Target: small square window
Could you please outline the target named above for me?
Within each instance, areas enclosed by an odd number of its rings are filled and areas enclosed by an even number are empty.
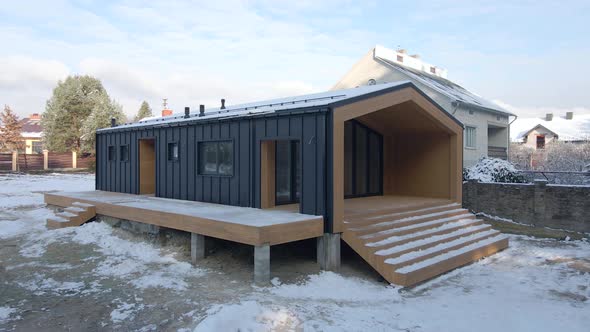
[[[179,150],[178,143],[176,142],[172,143],[168,143],[168,152],[167,150],[168,156],[168,160],[171,161],[177,161],[179,158]]]
[[[108,161],[115,161],[116,159],[116,157],[115,146],[108,146],[107,157],[108,155]]]
[[[125,162],[129,160],[129,149],[128,145],[121,145],[120,148],[120,161]]]
[[[402,62],[403,64],[403,56],[399,55],[397,55],[397,60],[398,62]]]
[[[436,67],[432,67],[432,65],[430,68],[430,72],[434,74],[436,74]]]

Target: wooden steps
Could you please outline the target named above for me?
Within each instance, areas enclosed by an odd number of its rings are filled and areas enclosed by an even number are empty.
[[[89,204],[78,202],[73,202],[71,206],[65,208],[63,212],[56,213],[56,215],[47,219],[46,224],[47,228],[52,229],[62,228],[66,227],[79,226],[95,218],[96,214],[96,210],[95,206]]]
[[[345,230],[342,235],[343,240],[347,243],[388,281],[397,285],[410,286],[497,252],[508,246],[508,238],[476,218],[473,214],[454,203],[443,204],[439,203],[418,206],[378,211],[371,211],[365,214],[359,213],[347,216],[345,220]]]

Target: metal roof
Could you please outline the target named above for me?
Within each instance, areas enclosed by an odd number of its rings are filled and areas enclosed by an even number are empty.
[[[368,86],[360,86],[355,88],[304,95],[243,104],[231,106],[226,106],[226,109],[212,108],[206,109],[204,115],[200,116],[199,112],[190,112],[187,119],[183,113],[177,113],[170,116],[140,120],[139,122],[122,124],[115,127],[111,127],[100,129],[96,132],[116,131],[126,129],[131,129],[154,126],[178,124],[186,122],[198,122],[202,121],[249,117],[290,110],[329,107],[355,101],[364,98],[368,98],[374,95],[383,93],[407,87],[411,87],[420,93],[459,124],[461,123],[426,95],[414,84],[410,81],[401,81]]]

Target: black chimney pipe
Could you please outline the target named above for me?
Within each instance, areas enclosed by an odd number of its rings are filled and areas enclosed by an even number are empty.
[[[205,115],[205,105],[201,104],[199,107],[199,116],[201,117]]]
[[[190,116],[190,107],[185,107],[184,110],[184,114],[185,112],[184,118],[189,118]]]
[[[113,116],[111,119],[111,127],[116,127],[116,120]]]
[[[219,109],[226,109],[225,104],[225,99],[221,99],[221,108]]]

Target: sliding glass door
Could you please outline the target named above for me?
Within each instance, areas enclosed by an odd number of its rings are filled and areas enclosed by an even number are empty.
[[[345,179],[345,198],[360,197],[378,195],[382,195],[382,190],[383,140],[380,134],[355,120],[350,120],[345,122],[345,135],[344,139],[345,159],[344,171]]]

